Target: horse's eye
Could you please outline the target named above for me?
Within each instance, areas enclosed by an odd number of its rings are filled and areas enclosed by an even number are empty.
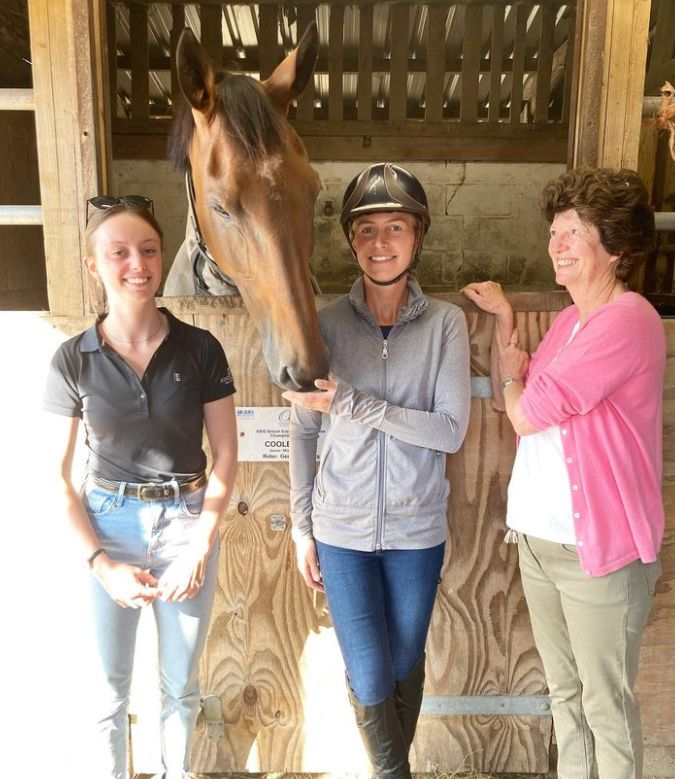
[[[230,219],[230,215],[228,211],[224,209],[221,205],[217,204],[216,204],[212,206],[212,208],[220,217],[226,218]]]

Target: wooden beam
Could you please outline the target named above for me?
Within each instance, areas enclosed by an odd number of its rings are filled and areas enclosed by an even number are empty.
[[[483,8],[478,5],[472,5],[467,7],[465,11],[462,68],[462,76],[460,114],[460,122],[476,121],[478,114],[478,103],[479,71],[481,54],[482,32],[482,16]]]
[[[260,59],[257,49],[247,51],[246,58],[240,58],[235,47],[223,46],[223,62],[236,62],[239,71],[257,73],[260,69]],[[360,36],[359,51],[343,50],[343,73],[360,73],[359,65],[361,52],[360,48],[365,38]],[[151,51],[149,55],[149,67],[150,71],[169,72],[172,66],[171,57]],[[424,74],[428,72],[429,66],[424,56],[407,57],[406,67],[409,74]],[[382,57],[372,57],[372,69],[373,73],[390,74],[391,59]],[[462,73],[462,58],[445,58],[445,73]],[[326,45],[326,51],[320,51],[317,61],[316,72],[329,72],[329,53]],[[531,56],[525,56],[523,69],[524,73],[536,73],[538,69],[538,58]],[[131,66],[131,56],[125,52],[117,56],[116,66],[118,70],[129,70]],[[479,70],[480,74],[492,72],[492,61],[490,57],[484,56],[479,59]],[[513,61],[508,59],[501,63],[502,73],[511,73]],[[430,11],[439,11],[447,16],[447,8],[433,6]],[[303,9],[312,13],[310,7],[302,6],[298,11],[298,17]],[[171,9],[180,7],[175,5]]]
[[[367,121],[372,118],[373,88],[372,82],[373,70],[373,6],[369,4],[362,4],[359,8],[359,44],[358,67],[357,102],[358,120]]]
[[[96,49],[96,39],[93,33],[94,15],[102,12],[98,0],[65,0],[57,4],[49,0],[29,0],[28,5],[36,108],[35,112],[49,303],[52,312],[61,315],[80,315],[86,310],[82,267],[83,237],[86,215],[86,199],[108,187],[97,161],[97,143],[103,130],[96,110],[97,98],[95,91],[99,81],[92,69],[102,66],[102,52]]]
[[[509,120],[511,124],[517,124],[521,122],[525,49],[526,23],[530,8],[529,4],[516,6],[516,20],[513,59],[513,66],[511,92],[511,102]]]
[[[131,110],[133,118],[144,118],[149,116],[149,81],[148,58],[148,11],[147,7],[134,2],[130,7],[131,72]]]
[[[493,5],[509,6],[514,4],[514,0],[453,0],[452,5],[484,5],[488,2]],[[237,2],[238,5],[249,6],[274,6],[278,8],[280,4],[277,0],[243,0]],[[297,7],[306,6],[315,7],[320,4],[320,0],[294,0],[293,5]],[[545,5],[555,9],[559,8],[562,0],[537,0],[539,5]],[[355,6],[354,0],[330,0],[330,6]],[[425,0],[425,4],[429,6],[448,6],[448,0]],[[200,5],[215,5],[222,6],[222,0],[201,0]],[[395,5],[400,4],[401,0],[378,0],[379,5]],[[133,0],[146,5],[156,4],[157,0]],[[163,0],[164,4],[171,5],[180,3],[185,0]],[[568,4],[574,4],[577,0],[568,0]]]
[[[409,33],[409,4],[392,5],[390,12],[391,16],[390,35],[391,62],[389,104],[389,121],[398,121],[406,118],[407,112],[407,86],[408,72],[407,68]]]
[[[344,29],[344,6],[330,6],[329,35],[329,79],[328,106],[329,118],[334,121],[339,121],[343,119],[344,103],[343,73]]]
[[[182,93],[178,79],[176,63],[176,52],[179,38],[185,26],[185,12],[184,5],[178,4],[171,7],[172,25],[170,35],[171,84],[171,93],[174,109],[180,102],[182,98]]]
[[[648,77],[656,67],[670,60],[672,63],[675,35],[674,37],[675,23],[675,3],[670,0],[661,0],[657,7],[657,14],[656,19],[655,32],[652,44],[649,64]]]
[[[581,51],[578,66],[579,80],[574,138],[573,165],[583,164],[607,167],[626,167],[635,169],[637,165],[650,6],[649,0],[586,0],[583,8]]]
[[[501,82],[503,70],[504,36],[504,9],[497,5],[493,5],[491,52],[491,64],[488,118],[490,123],[497,123],[500,117],[501,99]]]
[[[278,10],[276,6],[268,5],[261,5],[259,9],[259,43],[260,67],[260,78],[263,80],[269,77],[281,60],[279,49],[278,34],[278,21],[277,16]]]
[[[553,10],[542,6],[540,12],[541,26],[539,50],[539,66],[537,72],[534,111],[534,122],[547,122],[551,87],[551,83],[554,55],[554,44],[555,22],[556,16]]]
[[[6,88],[0,89],[0,111],[9,111],[34,110],[35,106],[34,94],[32,89]]]
[[[314,112],[315,86],[314,76],[312,74],[303,92],[297,97],[297,110],[296,115],[299,120],[309,121],[313,118]],[[310,23],[315,20],[315,9],[304,6],[298,9],[297,23],[298,37],[302,35]]]
[[[118,63],[116,25],[116,6],[111,3],[105,3],[104,19],[106,28],[107,64],[107,80],[108,88],[107,95],[109,103],[109,112],[111,119],[117,119],[117,99],[118,87],[117,76],[119,68]],[[130,58],[129,56],[128,70],[131,66]]]
[[[446,24],[448,8],[434,7],[429,7],[427,29],[425,111],[425,120],[430,121],[440,121],[443,116],[443,106],[446,68],[445,55]]]
[[[215,64],[220,67],[223,63],[222,13],[222,8],[217,6],[208,5],[201,3],[200,8],[201,32],[201,43]]]
[[[346,161],[377,159],[456,160],[543,162],[565,163],[567,155],[567,129],[559,125],[521,125],[477,123],[463,126],[458,123],[413,121],[388,123],[368,122],[330,122],[316,121],[294,123],[313,161],[333,160]],[[148,128],[137,127],[124,132],[124,122],[118,122],[119,134],[113,135],[113,151],[116,159],[166,159],[166,138],[169,122],[157,120]]]

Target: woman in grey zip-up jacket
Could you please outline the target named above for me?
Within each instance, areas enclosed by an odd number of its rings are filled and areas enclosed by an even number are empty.
[[[468,423],[470,403],[469,352],[465,315],[457,306],[426,297],[409,271],[417,262],[429,221],[426,195],[416,178],[402,167],[383,162],[365,169],[346,189],[341,222],[363,274],[349,293],[319,311],[322,334],[330,352],[331,381],[317,380],[318,393],[285,393],[294,403],[291,420],[291,511],[300,569],[310,587],[324,589],[347,669],[350,698],[369,758],[377,775],[409,776],[408,753],[417,722],[424,681],[424,647],[443,558],[449,488],[445,475],[445,454],[455,452],[462,444]],[[322,410],[330,417],[317,473],[316,457]]]

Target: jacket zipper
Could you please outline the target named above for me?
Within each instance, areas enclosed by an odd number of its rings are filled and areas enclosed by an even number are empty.
[[[376,551],[382,550],[382,541],[384,517],[384,482],[386,470],[385,466],[386,458],[386,435],[380,432],[379,451],[380,449],[378,511],[376,529]],[[383,361],[383,397],[386,397],[387,383],[388,340],[384,337],[381,357]]]

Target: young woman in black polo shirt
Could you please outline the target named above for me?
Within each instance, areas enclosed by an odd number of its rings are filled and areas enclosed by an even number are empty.
[[[128,705],[136,631],[141,608],[151,604],[157,624],[162,704],[161,720],[162,754],[166,779],[180,779],[187,771],[191,738],[199,707],[198,661],[205,640],[215,587],[218,561],[218,524],[230,498],[236,472],[237,444],[233,398],[234,386],[223,348],[209,332],[183,323],[154,304],[162,273],[162,233],[146,197],[101,197],[90,200],[85,264],[94,281],[105,290],[108,312],[91,328],[61,345],[51,363],[45,405],[61,429],[62,446],[57,454],[63,489],[64,511],[82,559],[92,569],[90,598],[96,645],[100,654],[98,688],[91,696],[96,708],[97,736],[92,751],[91,779],[127,777]],[[87,480],[81,492],[73,485],[71,473],[79,420],[84,423],[88,453]],[[211,473],[205,477],[206,457],[201,445],[204,424],[214,460]]]

